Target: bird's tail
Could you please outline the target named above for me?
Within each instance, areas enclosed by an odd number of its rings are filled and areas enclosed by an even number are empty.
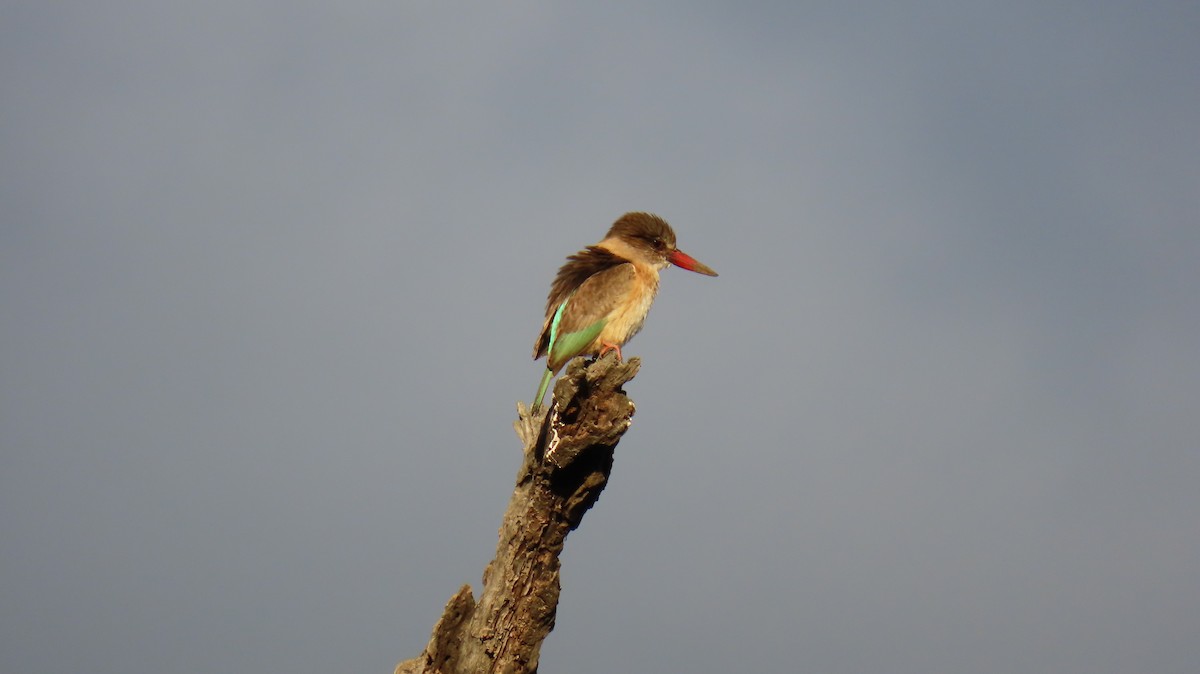
[[[548,368],[547,368],[541,380],[536,397],[533,402],[531,410],[532,413],[537,413],[540,409],[542,401],[553,377],[553,372]]]

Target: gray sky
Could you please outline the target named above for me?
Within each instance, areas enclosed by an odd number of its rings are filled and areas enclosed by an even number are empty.
[[[478,589],[519,462],[514,403],[533,397],[542,366],[529,360],[550,280],[564,256],[593,241],[625,210],[654,210],[674,224],[683,250],[720,271],[717,280],[669,269],[645,331],[624,350],[645,360],[629,391],[639,407],[602,500],[567,544],[557,627],[544,648],[542,672],[1192,673],[1200,655],[1200,40],[1200,4],[1167,2],[937,3],[619,4],[237,3],[3,3],[0,20],[0,670],[7,672],[384,672],[419,652],[445,602],[464,581]]]

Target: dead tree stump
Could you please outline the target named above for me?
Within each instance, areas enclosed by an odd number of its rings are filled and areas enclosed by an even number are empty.
[[[424,651],[418,657],[399,663],[395,674],[524,674],[537,672],[541,643],[553,628],[560,591],[559,560],[567,534],[579,525],[585,512],[598,500],[611,472],[616,445],[630,425],[635,406],[620,388],[635,376],[641,364],[637,357],[620,364],[613,353],[595,361],[573,360],[554,388],[553,401],[535,417],[519,402],[515,428],[524,445],[524,458],[500,531],[496,554],[483,573],[483,589],[477,601],[466,584],[448,602]]]

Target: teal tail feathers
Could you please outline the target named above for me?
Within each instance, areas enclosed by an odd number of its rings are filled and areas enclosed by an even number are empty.
[[[551,381],[553,378],[553,372],[547,368],[542,378],[539,386],[537,395],[533,402],[531,410],[532,413],[537,413],[540,409],[543,399]]]

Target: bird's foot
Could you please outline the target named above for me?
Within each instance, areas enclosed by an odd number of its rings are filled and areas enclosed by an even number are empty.
[[[618,362],[623,362],[623,358],[620,345],[616,344],[612,344],[605,342],[601,342],[601,348],[597,356],[597,359],[602,358],[608,351],[615,351]]]

